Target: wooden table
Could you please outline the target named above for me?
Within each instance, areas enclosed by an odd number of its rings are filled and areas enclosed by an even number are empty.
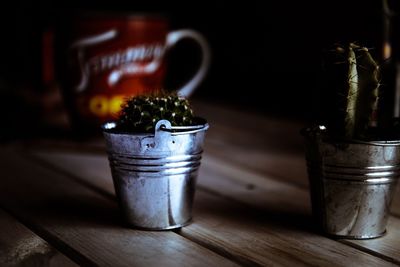
[[[400,194],[396,195],[392,207],[387,236],[370,240],[335,240],[318,234],[311,223],[309,195],[302,142],[299,132],[304,123],[271,117],[252,114],[195,101],[195,112],[209,120],[211,126],[207,134],[205,150],[197,186],[192,224],[178,230],[168,231],[147,231],[131,229],[124,226],[119,216],[109,167],[102,138],[97,138],[83,142],[52,139],[16,142],[2,145],[0,152],[1,177],[0,182],[0,266],[7,266],[160,266],[368,266],[383,266],[400,265]]]

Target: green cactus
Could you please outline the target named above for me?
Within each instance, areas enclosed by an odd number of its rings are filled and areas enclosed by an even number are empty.
[[[333,86],[335,91],[339,94],[340,98],[339,103],[340,109],[334,114],[332,119],[328,125],[328,130],[336,136],[346,139],[368,139],[369,130],[377,126],[377,114],[380,84],[380,72],[379,67],[366,48],[350,42],[347,46],[336,46],[333,52],[333,62],[328,66],[329,86]]]
[[[118,126],[120,130],[131,132],[154,132],[156,123],[160,120],[163,119],[170,121],[172,126],[184,126],[191,125],[194,119],[193,112],[187,99],[182,98],[174,93],[161,92],[149,95],[140,95],[129,98],[123,103],[120,115],[118,121]]]

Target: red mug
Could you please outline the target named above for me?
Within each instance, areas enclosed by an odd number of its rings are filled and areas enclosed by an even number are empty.
[[[126,97],[163,89],[166,70],[166,53],[179,41],[186,38],[192,39],[198,43],[202,53],[202,58],[199,68],[192,78],[176,91],[180,96],[189,97],[204,78],[210,63],[210,53],[208,43],[202,35],[192,29],[186,29],[170,31],[167,17],[152,15],[97,15],[95,16],[80,16],[76,17],[63,27],[61,43],[63,58],[58,58],[59,72],[61,79],[61,85],[70,115],[72,124],[80,128],[97,127],[104,122],[115,119],[120,109],[121,104]]]

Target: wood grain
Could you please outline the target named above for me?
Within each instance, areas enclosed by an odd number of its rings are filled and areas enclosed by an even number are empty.
[[[242,264],[257,265],[263,266],[272,264],[293,266],[310,265],[318,265],[341,266],[346,265],[350,256],[356,265],[373,264],[379,266],[391,265],[388,262],[315,233],[311,225],[308,192],[304,189],[247,171],[207,154],[203,159],[200,175],[198,182],[199,189],[196,195],[194,218],[193,224],[180,230],[180,234]],[[113,193],[112,185],[110,181],[109,171],[99,166],[109,166],[105,156],[91,155],[92,159],[86,162],[82,160],[82,155],[56,153],[36,152],[35,155],[62,168],[68,165],[68,170],[72,175],[100,187],[106,186],[105,191]],[[385,254],[387,250],[379,250],[377,254]],[[391,262],[397,261],[388,256]],[[387,246],[392,248],[395,244]]]
[[[198,183],[200,190],[233,203],[243,203],[250,206],[254,209],[270,214],[275,218],[284,218],[291,220],[298,217],[303,219],[304,224],[309,223],[310,212],[306,172],[301,137],[298,131],[302,127],[301,123],[269,118],[261,116],[249,116],[237,111],[224,110],[204,104],[201,110],[210,120],[211,127],[207,135],[205,153]],[[109,173],[107,159],[103,156],[73,154],[67,155],[55,152],[57,160],[51,160],[49,156],[44,156],[51,164],[58,165],[61,169],[63,164],[71,164],[70,168],[81,169],[82,175],[71,173],[75,177],[79,177],[87,183],[94,184],[109,194],[113,194],[111,178],[104,174]],[[356,248],[399,264],[398,247],[396,240],[400,240],[396,224],[399,219],[391,218],[388,228],[389,234],[383,238],[365,241],[340,241]],[[205,244],[221,254],[227,253],[232,257],[236,256],[243,262],[259,263],[258,259],[238,256],[234,248],[224,253],[225,243],[221,245],[214,245],[222,241],[215,240]],[[400,216],[400,183],[392,207],[392,214]],[[85,162],[85,156],[90,161],[95,161],[89,164],[96,167],[96,171],[91,170]],[[192,238],[201,244],[204,240],[188,233],[187,238]],[[207,225],[201,225],[201,229],[207,229]],[[370,247],[371,242],[376,245]],[[73,159],[78,156],[79,160]]]
[[[398,180],[396,190],[394,194],[393,200],[391,206],[391,213],[397,217],[400,218],[400,183]]]
[[[344,240],[341,242],[348,243],[354,245],[354,247],[359,248],[366,251],[375,252],[385,251],[385,255],[389,260],[394,261],[398,263],[400,258],[400,220],[397,218],[391,217],[388,222],[387,231],[386,235],[380,238],[368,240]]]
[[[224,137],[215,139],[224,140],[226,143],[244,147],[254,144],[263,145],[270,151],[274,149],[281,151],[284,150],[288,152],[303,152],[303,141],[299,131],[305,126],[305,122],[296,120],[292,120],[269,115],[245,111],[239,108],[234,108],[227,106],[222,106],[219,104],[211,104],[199,101],[193,101],[196,114],[207,119],[211,125],[210,130],[215,129],[212,134],[216,136],[220,136]],[[242,138],[244,136],[247,138]]]
[[[198,181],[199,186],[233,199],[245,199],[247,203],[256,206],[260,205],[265,206],[265,203],[270,203],[270,209],[277,208],[283,210],[310,213],[309,206],[304,204],[309,202],[309,195],[305,190],[293,186],[284,182],[277,181],[270,176],[262,176],[256,173],[247,171],[221,160],[217,157],[212,156],[211,154],[205,153],[200,170]],[[56,167],[58,172],[65,172],[82,181],[91,183],[104,190],[107,194],[114,195],[114,190],[108,160],[105,155],[82,153],[49,152],[41,151],[32,151],[31,154],[38,158],[50,163],[50,166]],[[299,201],[295,202],[291,199],[293,195],[297,196]],[[266,189],[270,191],[269,194],[265,194]],[[214,177],[224,177],[222,179]]]
[[[76,264],[45,241],[27,228],[10,215],[0,208],[0,227],[1,231],[0,236],[0,266],[49,266],[60,267],[79,266]]]
[[[158,232],[140,231],[131,229],[122,224],[118,214],[118,208],[115,202],[51,169],[47,169],[20,156],[11,150],[2,149],[0,153],[0,167],[2,171],[0,201],[1,205],[11,210],[54,246],[80,264],[87,266],[97,265],[104,266],[179,266],[183,263],[188,266],[235,266],[234,263],[170,231]]]
[[[263,116],[259,114],[242,112],[242,111],[224,108],[199,102],[195,102],[196,110],[203,116],[208,119],[211,126],[207,133],[206,144],[205,150],[213,154],[224,158],[233,164],[237,164],[244,168],[249,168],[262,174],[268,174],[279,180],[283,179],[302,187],[306,187],[308,182],[303,154],[303,145],[300,130],[305,125],[301,122]],[[283,169],[287,170],[284,172],[280,171]]]
[[[279,188],[278,183],[272,179],[270,184],[266,177],[248,171],[242,170],[238,167],[227,164],[222,160],[218,158],[213,158],[209,156],[208,166],[203,166],[202,172],[204,171],[202,178],[207,177],[208,185],[210,190],[216,191],[220,194],[258,208],[275,217],[282,217],[280,224],[284,225],[289,222],[294,226],[299,225],[306,225],[310,228],[310,203],[308,191],[292,186],[290,191],[291,186],[283,182]],[[398,225],[400,221],[397,217],[391,217],[387,230],[388,234],[383,238],[365,241],[353,241],[352,243],[362,250],[378,255],[398,264],[400,264],[400,252],[399,245],[400,235]],[[228,182],[222,186],[220,183],[223,178],[227,179],[251,181],[252,187],[252,192],[244,193],[249,187],[244,183],[241,184],[237,182],[231,183]],[[366,245],[373,241],[375,246]],[[282,213],[277,213],[280,209]],[[231,187],[240,187],[235,189]],[[247,171],[248,175],[244,175]],[[251,193],[252,197],[248,197]],[[217,166],[223,166],[222,168]]]
[[[237,203],[208,194],[199,190],[195,204],[195,220],[193,224],[181,229],[181,233],[186,237],[205,245],[217,249],[223,249],[238,258],[243,258],[256,265],[263,266],[275,265],[282,266],[349,266],[349,258],[354,266],[390,266],[389,262],[383,261],[379,258],[321,236],[315,233],[310,225],[309,217],[299,214],[271,212],[267,210],[254,209],[248,206]]]
[[[263,176],[267,176],[280,181],[285,181],[303,188],[308,188],[308,181],[302,136],[300,134],[300,130],[306,126],[305,122],[267,116],[260,114],[244,112],[227,107],[222,107],[206,103],[199,101],[195,102],[196,110],[204,117],[209,118],[211,126],[207,133],[206,146],[206,151],[227,161],[234,165],[257,173]],[[392,214],[400,218],[400,182],[398,182],[391,207]]]

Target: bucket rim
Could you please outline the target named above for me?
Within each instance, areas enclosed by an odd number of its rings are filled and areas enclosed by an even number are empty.
[[[133,132],[116,130],[117,122],[116,120],[111,121],[101,124],[101,128],[104,133],[120,135],[144,136],[154,136],[156,131],[161,131],[170,133],[172,135],[177,135],[190,134],[206,130],[210,127],[206,119],[200,117],[196,117],[196,121],[200,122],[194,125],[184,126],[174,126],[166,127],[163,125],[157,129],[157,125],[161,124],[161,122],[168,122],[170,126],[169,120],[159,120],[156,124],[156,129],[154,133],[137,132]]]
[[[317,125],[317,127],[313,126],[315,127],[309,126],[311,127],[305,127],[300,130],[301,135],[306,138],[314,137],[312,138],[317,139],[318,139],[325,143],[334,144],[360,144],[378,146],[400,146],[400,138],[399,140],[393,139],[395,140],[375,140],[367,141],[356,139],[348,139],[350,140],[342,139],[335,139],[329,136],[326,131],[326,127],[323,125]]]

